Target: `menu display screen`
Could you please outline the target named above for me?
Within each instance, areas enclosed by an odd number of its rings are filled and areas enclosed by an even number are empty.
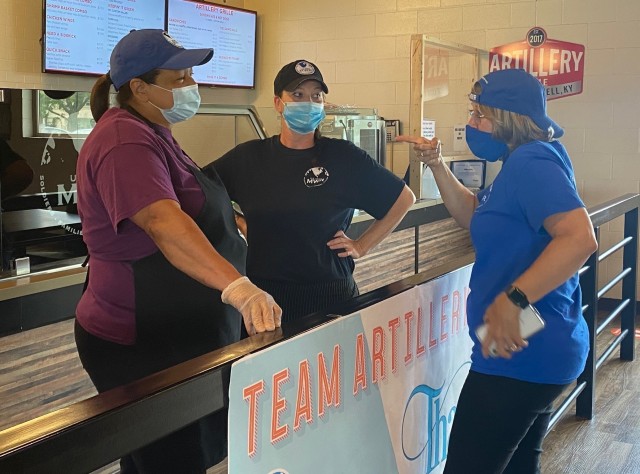
[[[158,29],[165,29],[165,0],[43,0],[43,68],[45,72],[64,72],[97,75],[106,73],[109,69],[109,60],[111,52],[117,41],[133,29],[153,28]]]
[[[205,65],[194,67],[193,76],[198,83],[219,86],[253,88],[255,84],[255,61],[257,12],[191,0],[168,0],[168,33],[186,48],[214,48],[214,58]]]

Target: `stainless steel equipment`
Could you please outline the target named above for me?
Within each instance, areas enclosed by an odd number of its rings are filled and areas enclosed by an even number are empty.
[[[370,108],[357,108],[341,106],[332,106],[328,104],[324,107],[327,116],[320,126],[320,130],[323,136],[346,139],[350,141],[367,152],[371,157],[384,167],[386,163],[386,137],[385,120],[379,116],[376,109]]]

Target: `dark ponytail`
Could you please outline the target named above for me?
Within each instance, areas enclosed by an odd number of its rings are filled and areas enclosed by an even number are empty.
[[[109,107],[109,93],[112,81],[108,72],[107,74],[100,76],[95,83],[92,89],[90,99],[90,107],[93,118],[97,122],[108,109]]]
[[[110,88],[113,83],[109,73],[98,78],[92,89],[90,103],[91,112],[96,123],[110,107]],[[125,82],[117,91],[116,100],[119,106],[126,108],[133,95],[129,82]],[[149,84],[153,84],[160,72],[160,69],[155,69],[136,77]]]

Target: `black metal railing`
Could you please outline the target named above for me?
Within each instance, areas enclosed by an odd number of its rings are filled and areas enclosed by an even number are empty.
[[[143,446],[223,408],[223,393],[222,372],[228,369],[233,362],[251,353],[290,338],[304,331],[333,320],[332,314],[350,314],[403,292],[413,287],[473,263],[473,255],[467,255],[421,273],[398,281],[288,324],[275,332],[259,334],[136,381],[9,428],[0,432],[0,473],[35,473],[63,472],[67,474],[86,473],[98,469]]]
[[[590,348],[585,369],[578,379],[574,387],[555,411],[551,419],[547,432],[550,432],[575,400],[576,404],[576,416],[590,420],[593,416],[595,406],[596,374],[606,360],[612,355],[616,348],[620,347],[620,359],[630,361],[634,360],[634,344],[637,291],[638,225],[638,209],[640,205],[640,194],[627,194],[590,209],[589,214],[593,224],[596,237],[600,243],[600,230],[603,225],[619,217],[624,217],[624,237],[608,249],[593,253],[580,271],[580,282],[583,298],[583,314],[588,326],[590,342]],[[619,251],[623,251],[622,270],[599,289],[599,264]],[[599,302],[606,294],[622,281],[621,299],[615,308],[602,318]],[[620,322],[621,333],[607,344],[600,355],[597,349],[597,339],[607,326],[618,318]]]
[[[145,378],[7,429],[0,432],[0,472],[23,473],[57,472],[82,473],[97,469],[128,453],[223,407],[221,372],[229,367],[232,362],[250,353],[279,342],[332,319],[329,314],[349,314],[405,291],[410,288],[473,263],[473,255],[467,255],[362,295],[338,306],[308,316],[276,332],[258,335]],[[636,280],[639,194],[624,196],[590,210],[590,215],[598,237],[600,227],[615,218],[625,216],[624,236],[620,243],[591,257],[580,272],[584,301],[584,311],[591,338],[591,349],[586,369],[579,379],[574,389],[555,412],[550,429],[577,398],[576,414],[584,418],[592,418],[595,397],[596,371],[619,345],[623,360],[633,360],[636,302]],[[600,262],[621,249],[623,253],[623,269],[618,276],[598,290],[598,267]],[[622,302],[598,325],[598,300],[621,280],[622,284]],[[618,315],[621,321],[621,333],[600,356],[596,356],[596,336]],[[414,222],[407,222],[406,226],[411,227]],[[162,418],[153,414],[163,413]]]

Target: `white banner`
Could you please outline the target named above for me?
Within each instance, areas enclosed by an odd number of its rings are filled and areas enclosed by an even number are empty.
[[[447,442],[458,396],[468,370],[471,345],[466,322],[465,306],[471,265],[398,295],[247,357],[233,365],[231,376],[229,422],[229,472],[233,474],[326,472],[339,473],[441,473],[447,452]]]

